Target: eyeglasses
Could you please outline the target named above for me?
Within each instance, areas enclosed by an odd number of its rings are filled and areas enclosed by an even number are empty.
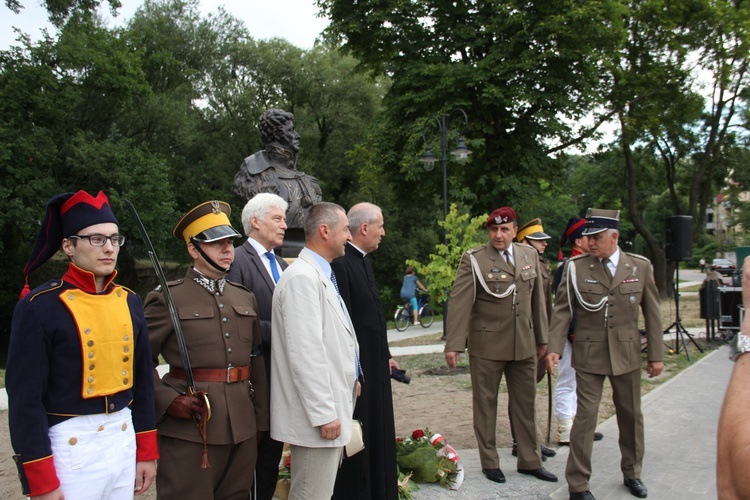
[[[106,236],[101,234],[94,234],[90,235],[73,235],[69,238],[82,239],[87,239],[91,245],[97,247],[101,247],[105,246],[108,240],[109,240],[114,247],[119,247],[124,245],[125,241],[125,236],[119,235]]]

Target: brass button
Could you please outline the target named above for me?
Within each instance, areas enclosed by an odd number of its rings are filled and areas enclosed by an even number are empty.
[[[88,382],[91,383],[94,381],[94,377],[93,376],[89,376],[88,378]]]
[[[76,437],[72,437],[69,439],[69,443],[72,447],[72,445],[76,445],[78,441]]]
[[[94,345],[94,341],[90,340],[87,342],[87,346],[91,347],[92,346]]]
[[[226,332],[225,335],[226,338],[229,338],[230,337],[230,333],[228,332]]]
[[[123,381],[123,385],[127,385],[128,384],[128,380],[126,377]]]
[[[233,348],[228,348],[227,351],[230,355],[233,351],[232,350],[232,349]]]
[[[95,368],[95,364],[90,364],[89,366],[89,370],[93,370]]]
[[[120,297],[121,295],[121,291],[119,290],[118,289],[116,293],[117,297]]]
[[[114,410],[115,406],[114,403],[110,403],[109,408],[110,410]]]
[[[194,313],[195,318],[196,317],[199,317],[199,313]]]
[[[94,352],[90,352],[88,355],[88,356],[91,360],[95,355]]]
[[[128,353],[129,351],[129,346],[128,348],[127,346],[123,348],[123,352]]]
[[[219,307],[223,309],[224,308],[224,304],[222,302],[221,304],[220,302]]]
[[[74,300],[75,298],[74,294],[70,293],[69,295],[68,293],[68,299],[70,300]]]
[[[89,334],[91,333],[91,329],[90,328],[86,328],[84,331],[84,333],[88,335]]]
[[[127,423],[123,423],[121,428],[122,428],[123,431],[127,430],[128,426]]]
[[[129,341],[130,339],[131,338],[127,335],[125,335],[123,339],[125,341]]]
[[[123,370],[122,373],[123,376],[127,376],[128,373],[127,370]]]
[[[102,425],[100,425],[97,430],[97,432],[100,432],[104,430],[104,426]]]
[[[92,388],[88,388],[87,391],[88,394],[92,394],[93,393],[93,389]]]
[[[222,322],[226,323],[227,322],[227,318],[225,316],[223,319],[222,317]]]
[[[124,356],[123,358],[123,362],[127,362],[129,361],[129,357],[128,356]]]

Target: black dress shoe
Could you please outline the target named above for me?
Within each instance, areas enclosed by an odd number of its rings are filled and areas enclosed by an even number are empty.
[[[543,462],[546,461],[548,456],[552,456],[556,455],[556,454],[555,450],[553,450],[542,445],[540,445],[541,447],[541,457]],[[512,446],[512,451],[511,449],[512,456],[516,457],[518,456],[517,447],[517,443],[514,442]],[[549,454],[548,453],[551,452],[551,455]],[[547,450],[547,453],[544,451]]]
[[[585,491],[583,492],[570,492],[569,500],[595,500],[595,498],[591,492],[589,491]]]
[[[545,481],[552,482],[558,482],[558,477],[543,468],[538,469],[530,469],[532,470],[524,469],[518,469],[517,472],[521,474],[534,476],[538,479]]]
[[[647,489],[644,484],[640,479],[630,479],[624,478],[624,485],[629,488],[632,495],[641,498],[647,498]]]
[[[483,467],[482,471],[486,478],[494,482],[501,483],[505,483],[506,479],[503,473],[500,469],[484,469]]]

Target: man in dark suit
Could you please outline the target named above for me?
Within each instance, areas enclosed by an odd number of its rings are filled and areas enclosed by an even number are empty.
[[[253,197],[244,207],[241,218],[244,231],[248,238],[243,244],[235,249],[236,257],[227,279],[241,284],[254,293],[257,301],[262,337],[262,348],[268,380],[270,381],[271,357],[271,313],[273,293],[277,282],[287,263],[273,254],[273,249],[282,245],[286,228],[286,217],[287,203],[277,195],[269,193],[260,193]],[[259,500],[272,500],[278,478],[278,465],[283,449],[283,443],[274,440],[269,436],[265,436],[260,441],[258,448],[258,458],[255,469],[255,498]]]
[[[452,289],[448,316],[445,355],[448,366],[456,367],[460,354],[468,346],[472,387],[474,429],[477,439],[483,474],[491,481],[502,483],[506,478],[500,469],[496,443],[497,397],[502,375],[506,374],[510,404],[510,416],[518,444],[517,472],[553,482],[558,478],[543,468],[536,430],[535,406],[537,361],[546,353],[548,324],[538,252],[530,246],[513,242],[517,232],[517,218],[513,208],[503,207],[494,211],[485,222],[490,237],[487,245],[468,250],[462,257]]]
[[[550,341],[547,367],[551,372],[557,364],[566,342],[570,323],[575,316],[575,335],[573,341],[571,362],[576,374],[578,405],[570,436],[570,453],[566,468],[566,477],[571,500],[594,500],[589,485],[593,444],[604,379],[610,379],[620,435],[621,465],[625,485],[635,497],[646,498],[647,490],[640,478],[644,451],[644,430],[641,406],[641,347],[638,323],[638,309],[642,309],[648,338],[648,353],[647,372],[649,377],[658,376],[663,369],[662,354],[662,331],[658,295],[650,263],[645,257],[621,252],[618,247],[619,211],[589,209],[583,234],[588,237],[589,253],[571,258],[565,268],[557,294],[550,325]]]
[[[380,298],[372,266],[367,254],[377,249],[382,238],[385,234],[383,216],[380,208],[370,203],[361,203],[352,207],[347,213],[352,239],[347,245],[345,255],[334,260],[331,265],[337,280],[340,292],[352,320],[360,347],[364,383],[354,411],[354,417],[363,423],[364,451],[345,459],[338,472],[333,499],[356,499],[398,499],[394,418],[390,374],[392,368],[398,369],[398,365],[391,357],[388,346],[385,314]]]

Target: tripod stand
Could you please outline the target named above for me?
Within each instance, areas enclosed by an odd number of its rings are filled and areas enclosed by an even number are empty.
[[[676,319],[663,333],[668,334],[673,327],[675,331],[675,345],[674,350],[675,354],[679,354],[680,344],[681,342],[689,362],[691,362],[690,356],[685,339],[685,335],[702,354],[703,352],[700,346],[696,343],[692,335],[682,326],[679,309],[679,262],[676,262],[675,278],[673,286],[674,291],[676,314]],[[670,347],[665,342],[665,346]]]

